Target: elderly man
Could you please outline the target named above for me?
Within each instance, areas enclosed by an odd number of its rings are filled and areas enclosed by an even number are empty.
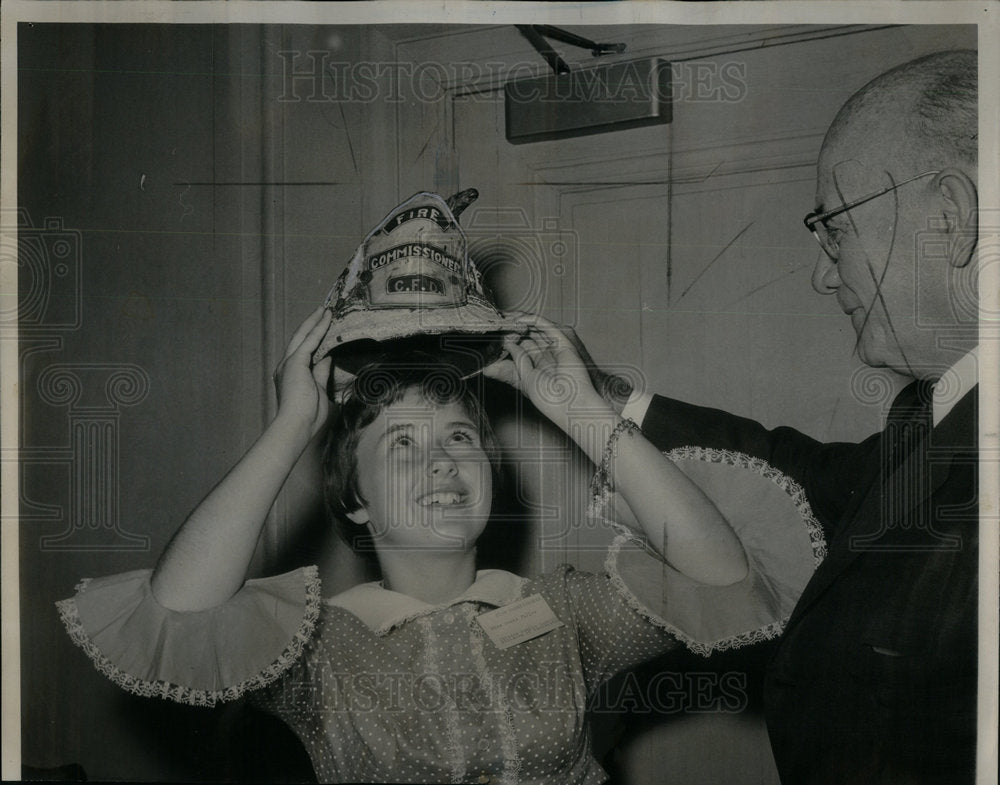
[[[976,329],[977,130],[976,53],[944,51],[903,65],[876,78],[846,102],[826,135],[818,163],[817,208],[805,221],[824,250],[812,280],[818,292],[834,295],[854,326],[858,356],[868,365],[888,367],[912,379],[893,404],[885,429],[858,444],[824,444],[789,428],[766,429],[754,421],[656,396],[633,393],[624,409],[663,450],[689,443],[745,452],[765,459],[801,483],[827,536],[829,552],[802,595],[767,667],[764,710],[774,754],[783,783],[963,783],[974,779],[977,643],[977,408]]]

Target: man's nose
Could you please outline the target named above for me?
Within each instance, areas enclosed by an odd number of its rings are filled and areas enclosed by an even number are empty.
[[[829,257],[827,253],[821,251],[813,271],[811,281],[813,289],[821,294],[831,294],[835,292],[841,283],[836,262]]]

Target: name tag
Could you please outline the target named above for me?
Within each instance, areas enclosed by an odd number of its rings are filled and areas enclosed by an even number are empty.
[[[543,597],[538,593],[477,616],[477,620],[489,637],[498,648],[505,649],[539,636],[564,625],[555,615]]]

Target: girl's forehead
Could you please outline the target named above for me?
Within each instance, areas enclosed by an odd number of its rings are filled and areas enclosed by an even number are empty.
[[[410,424],[423,426],[456,422],[472,422],[465,405],[460,399],[444,402],[438,402],[429,398],[418,388],[410,388],[396,401],[385,407],[365,430],[378,433],[383,432],[389,427]]]

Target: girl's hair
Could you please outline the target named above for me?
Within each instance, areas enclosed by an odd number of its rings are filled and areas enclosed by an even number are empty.
[[[367,502],[359,492],[356,453],[361,433],[384,409],[397,402],[410,390],[418,390],[423,400],[437,407],[459,401],[476,427],[485,453],[490,461],[495,495],[500,483],[498,444],[491,425],[476,394],[462,378],[454,366],[443,363],[432,355],[412,353],[405,358],[385,357],[374,361],[362,368],[347,388],[333,424],[328,429],[323,455],[323,490],[327,512],[338,534],[356,553],[374,556],[374,544],[367,528],[351,521],[347,514],[357,511]]]

